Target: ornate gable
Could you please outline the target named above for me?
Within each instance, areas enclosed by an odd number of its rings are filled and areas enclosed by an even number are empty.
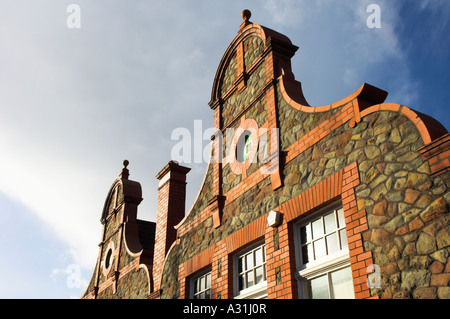
[[[296,81],[291,69],[291,59],[298,48],[285,36],[250,21],[250,13],[245,10],[242,14],[244,21],[220,61],[213,84],[209,105],[214,112],[214,124],[217,132],[212,137],[210,162],[196,201],[181,222],[176,226],[178,239],[172,246],[166,258],[163,271],[162,298],[188,297],[188,279],[198,271],[210,265],[220,284],[215,288],[214,298],[231,298],[233,293],[227,285],[226,265],[231,254],[257,240],[272,241],[272,229],[266,229],[268,215],[272,210],[285,212],[285,219],[280,221],[284,227],[330,202],[342,199],[345,211],[357,204],[356,198],[350,204],[344,189],[343,172],[361,170],[362,181],[370,180],[369,164],[392,160],[393,154],[402,152],[401,147],[412,141],[418,141],[411,148],[417,148],[447,133],[446,129],[434,120],[399,104],[383,103],[388,93],[366,83],[345,99],[324,106],[312,107],[307,102],[303,94],[300,82]],[[371,184],[360,186],[369,188],[370,199],[360,198],[358,203],[372,204],[388,194],[386,184]],[[391,142],[385,130],[391,129],[396,124],[406,142],[400,143],[393,137]],[[278,236],[275,228],[273,237]]]
[[[138,205],[142,200],[141,185],[137,182],[129,180],[128,163],[125,159],[123,168],[119,176],[113,183],[106,198],[100,221],[103,226],[102,238],[99,244],[99,253],[94,273],[83,298],[147,298],[150,293],[152,284],[151,275],[155,227],[155,223],[143,221],[136,218]]]

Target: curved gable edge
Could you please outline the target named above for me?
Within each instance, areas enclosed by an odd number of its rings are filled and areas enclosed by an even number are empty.
[[[414,110],[406,106],[394,103],[383,103],[389,93],[366,83],[365,83],[356,91],[352,94],[338,101],[328,105],[313,107],[307,103],[301,87],[301,83],[285,76],[280,76],[278,79],[280,85],[280,89],[283,97],[289,105],[298,110],[303,112],[310,113],[325,112],[343,105],[352,101],[357,101],[353,103],[355,116],[351,125],[354,125],[362,120],[361,118],[374,112],[386,110],[400,112],[411,120],[415,125],[419,131],[425,145],[426,145],[444,135],[449,131],[437,120],[429,116]]]
[[[210,152],[209,161],[200,187],[196,197],[193,202],[191,207],[188,211],[185,216],[178,224],[173,227],[178,230],[185,222],[191,215],[194,211],[194,210],[196,203],[200,200],[202,192],[205,186],[208,175],[208,173],[210,170],[210,166],[213,165],[213,160],[214,162],[213,155],[213,150],[214,144],[212,141],[210,144]]]

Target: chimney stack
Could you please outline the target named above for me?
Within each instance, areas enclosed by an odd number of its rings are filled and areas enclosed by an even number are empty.
[[[175,161],[171,161],[155,176],[159,180],[156,225],[155,244],[154,248],[153,269],[153,277],[155,290],[160,288],[162,270],[167,252],[176,238],[177,232],[174,227],[184,218],[185,214],[186,184],[186,175],[191,169],[181,166]]]

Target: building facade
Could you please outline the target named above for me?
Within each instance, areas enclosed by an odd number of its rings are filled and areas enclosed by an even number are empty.
[[[450,298],[450,214],[450,135],[442,125],[432,118],[399,104],[383,103],[388,93],[366,83],[345,99],[326,106],[314,107],[308,105],[291,70],[291,60],[298,48],[284,35],[250,21],[250,11],[243,10],[243,22],[220,62],[214,81],[209,105],[213,113],[216,132],[211,138],[211,157],[197,199],[188,211],[185,206],[186,176],[190,169],[171,160],[156,177],[159,181],[156,223],[137,219],[137,208],[142,199],[140,183],[128,179],[128,161],[109,191],[101,217],[103,231],[96,268],[83,298],[209,298],[216,299],[249,298],[287,299],[302,298]]]

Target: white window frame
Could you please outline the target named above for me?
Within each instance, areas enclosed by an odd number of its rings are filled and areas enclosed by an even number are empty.
[[[193,299],[197,299],[196,296],[201,294],[209,290],[210,294],[209,293],[210,298],[207,299],[212,299],[212,294],[211,296],[212,290],[212,273],[211,269],[208,269],[197,274],[191,278],[190,283],[190,298]],[[197,287],[197,282],[203,278],[207,277],[209,274],[210,278],[210,286],[205,289],[201,290],[200,291],[196,293],[195,290],[196,285]]]
[[[245,250],[240,252],[235,256],[234,261],[234,292],[235,290],[234,297],[236,299],[266,299],[268,295],[267,292],[267,264],[266,247],[265,243],[251,246],[251,248]],[[239,279],[240,275],[252,271],[254,272],[256,268],[261,266],[263,267],[263,279],[261,282],[250,287],[239,290]],[[261,248],[265,251],[263,255],[264,259],[262,263],[257,265],[255,263],[254,254],[253,257],[253,266],[249,269],[245,268],[242,273],[239,273],[239,259],[252,253]]]
[[[336,231],[340,250],[332,254],[329,254],[317,260],[310,261],[306,264],[303,264],[302,247],[304,244],[301,240],[301,228],[306,225],[312,228],[312,223],[320,219],[322,220],[322,224],[324,227],[324,217],[334,211],[336,215],[336,223],[338,218],[338,211],[343,209],[342,205],[334,204],[315,213],[306,219],[296,223],[294,226],[294,234],[297,271],[295,275],[298,283],[299,298],[307,298],[306,293],[304,290],[304,283],[317,277],[327,274],[328,278],[330,298],[334,297],[332,293],[330,275],[333,272],[351,266],[348,245],[343,249],[339,233],[340,230],[345,229],[345,223],[342,228],[339,224],[334,232],[326,233],[324,228],[323,233],[321,237],[323,238]]]

